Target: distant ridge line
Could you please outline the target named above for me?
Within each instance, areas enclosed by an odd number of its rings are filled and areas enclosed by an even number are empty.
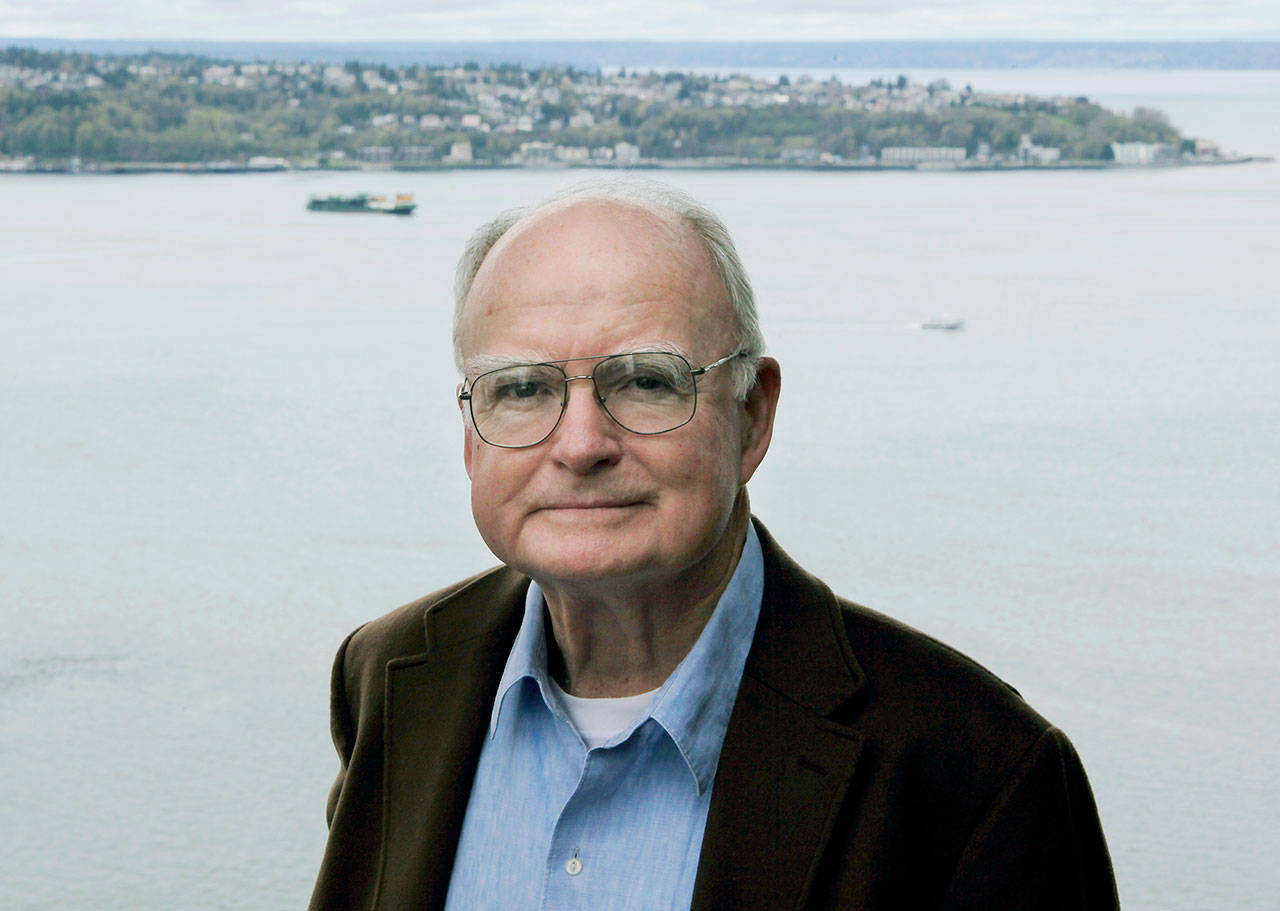
[[[0,47],[27,47],[42,51],[75,51],[129,56],[150,53],[196,55],[235,61],[301,61],[339,64],[351,60],[397,66],[411,65],[516,64],[526,67],[569,66],[591,70],[614,67],[668,68],[699,67],[834,68],[920,67],[939,68],[1085,68],[1280,69],[1280,41],[1141,42],[1137,41],[973,41],[750,42],[595,41],[323,42],[13,38],[0,37]]]

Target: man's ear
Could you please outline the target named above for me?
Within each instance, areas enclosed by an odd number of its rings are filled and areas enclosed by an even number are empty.
[[[765,357],[760,360],[757,370],[756,381],[745,401],[741,403],[744,414],[745,424],[742,442],[742,457],[740,473],[740,484],[746,485],[763,459],[770,444],[781,384],[780,366],[776,360],[770,357]]]

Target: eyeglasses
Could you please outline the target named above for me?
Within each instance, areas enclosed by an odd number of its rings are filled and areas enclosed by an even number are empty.
[[[562,418],[568,399],[568,384],[574,380],[591,379],[597,401],[615,423],[634,434],[653,435],[677,429],[693,419],[697,402],[697,378],[745,353],[735,352],[696,370],[679,354],[657,351],[644,351],[507,366],[480,374],[457,397],[467,402],[476,432],[488,444],[503,448],[523,448],[537,445],[550,436]],[[560,365],[575,361],[599,360],[590,374],[568,376]]]

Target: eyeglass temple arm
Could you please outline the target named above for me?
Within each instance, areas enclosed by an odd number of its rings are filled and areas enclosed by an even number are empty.
[[[747,353],[743,351],[737,351],[726,356],[708,365],[691,370],[691,375],[697,377],[705,374],[711,370],[724,364],[738,357],[742,356]]]

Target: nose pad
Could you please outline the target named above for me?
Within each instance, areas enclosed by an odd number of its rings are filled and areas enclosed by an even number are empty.
[[[566,401],[559,425],[551,440],[556,458],[576,470],[584,470],[615,461],[620,454],[619,439],[621,429],[605,409],[592,382],[583,395],[574,396],[571,384],[566,386]],[[574,379],[590,379],[590,377],[571,377],[570,382]]]
[[[572,382],[576,380],[585,380],[587,388],[586,396],[597,405],[601,417],[608,421],[613,422],[605,405],[605,398],[599,394],[593,378],[589,375],[569,377],[566,379],[565,398],[563,409],[567,416],[572,403]]]

